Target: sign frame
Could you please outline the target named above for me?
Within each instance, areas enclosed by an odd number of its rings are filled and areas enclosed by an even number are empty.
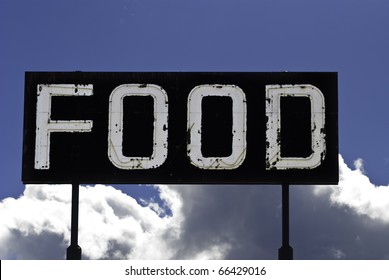
[[[338,83],[336,72],[25,72],[24,132],[22,174],[22,181],[26,184],[49,183],[70,183],[75,180],[83,184],[103,183],[108,184],[280,184],[284,183],[305,185],[312,184],[337,184],[339,180],[338,165]],[[323,95],[325,106],[322,132],[325,136],[325,150],[314,168],[284,169],[269,168],[269,162],[266,162],[267,148],[271,145],[266,134],[269,130],[268,95],[269,89],[276,88],[280,89],[294,86],[317,88]],[[156,138],[157,145],[166,147],[166,154],[156,154],[155,167],[144,169],[119,169],[109,158],[116,150],[109,148],[110,130],[114,125],[114,116],[124,112],[111,110],[109,106],[115,101],[119,101],[136,94],[136,88],[145,90],[154,101],[154,108],[164,108],[163,112],[155,111],[161,124],[154,123],[155,131],[164,134]],[[233,130],[232,136],[233,147],[237,147],[234,156],[214,156],[227,166],[231,164],[227,161],[238,162],[233,168],[208,168],[210,164],[203,168],[191,162],[201,151],[189,156],[194,151],[187,146],[199,141],[188,126],[199,124],[199,115],[188,109],[192,107],[201,108],[201,100],[207,97],[207,93],[211,87],[215,88],[213,96],[224,90],[219,96],[227,96],[232,93],[231,97],[233,109],[233,119],[239,119],[243,111],[247,118],[232,124]],[[69,94],[53,94],[53,90],[49,89],[50,112],[42,117],[50,124],[45,128],[55,132],[48,133],[50,142],[50,165],[46,168],[36,169],[37,126],[39,122],[37,115],[41,111],[37,108],[39,87],[43,85],[68,85]],[[239,152],[245,149],[245,155],[239,159]],[[203,137],[218,137],[212,134]],[[321,137],[313,136],[312,141]],[[115,98],[113,92],[117,93],[119,97]],[[191,97],[200,99],[194,102]],[[242,138],[247,142],[244,147]],[[155,106],[160,101],[162,105]],[[211,114],[207,110],[204,114]]]

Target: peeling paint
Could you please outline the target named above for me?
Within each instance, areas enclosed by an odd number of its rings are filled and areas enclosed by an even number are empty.
[[[323,95],[319,89],[311,85],[266,85],[266,115],[267,119],[266,126],[266,169],[269,170],[275,169],[279,170],[294,169],[313,169],[320,165],[324,159],[326,150],[325,139],[325,101]],[[311,136],[312,140],[311,155],[307,157],[281,157],[281,132],[280,119],[281,117],[280,98],[284,96],[295,97],[309,97],[311,102]]]
[[[159,86],[148,84],[127,84],[116,87],[112,92],[110,96],[109,111],[109,124],[108,147],[108,153],[110,161],[119,169],[150,169],[159,167],[164,163],[167,157],[168,147],[167,141],[168,137],[167,127],[168,121],[168,101],[166,92]],[[124,156],[122,151],[123,131],[123,99],[127,96],[152,96],[154,103],[154,134],[153,154],[149,157],[128,157]],[[118,129],[113,133],[112,127],[117,127]]]
[[[51,120],[51,98],[57,96],[93,96],[93,85],[86,85],[78,91],[75,91],[77,85],[71,84],[37,84],[37,91],[36,123],[35,144],[35,160],[34,169],[50,169],[50,139],[51,133],[62,132],[79,133],[92,132],[93,120]]]
[[[246,153],[246,123],[247,119],[246,106],[246,98],[244,93],[239,87],[231,85],[219,85],[201,85],[194,88],[189,94],[187,107],[188,109],[187,131],[188,136],[187,143],[187,151],[189,159],[192,165],[202,169],[236,169],[243,163]],[[201,124],[202,106],[201,108],[202,99],[208,96],[228,97],[232,99],[233,112],[232,139],[232,154],[226,157],[204,157],[201,150],[201,144],[202,135]]]

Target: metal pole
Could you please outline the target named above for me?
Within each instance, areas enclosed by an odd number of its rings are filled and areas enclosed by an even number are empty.
[[[78,246],[78,227],[79,205],[79,183],[77,182],[73,182],[72,185],[72,199],[71,220],[71,243],[69,247],[67,249],[67,260],[81,260],[81,255],[82,251],[80,246]]]
[[[278,255],[278,259],[281,260],[293,260],[293,249],[289,244],[289,184],[282,184],[282,246],[283,247],[279,248]]]

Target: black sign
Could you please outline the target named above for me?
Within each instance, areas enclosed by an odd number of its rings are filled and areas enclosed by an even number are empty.
[[[155,72],[129,73],[78,72],[27,72],[25,79],[25,100],[23,166],[22,179],[24,183],[69,183],[75,180],[81,183],[117,183],[124,184],[147,183],[192,184],[338,184],[337,73],[241,73]]]

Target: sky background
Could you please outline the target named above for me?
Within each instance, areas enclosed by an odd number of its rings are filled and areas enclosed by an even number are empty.
[[[0,0],[0,123],[1,127],[0,190],[0,259],[64,259],[69,239],[71,186],[23,185],[21,180],[23,125],[24,71],[314,71],[338,71],[339,95],[339,143],[340,181],[338,186],[291,186],[291,241],[296,259],[389,259],[389,245],[387,241],[389,230],[389,148],[387,144],[389,125],[387,76],[389,61],[389,2],[385,0],[206,0],[66,0],[38,0],[34,1]],[[281,187],[275,186],[99,186],[82,187],[80,194],[80,230],[79,243],[83,250],[83,259],[101,259],[276,259],[281,242]]]

